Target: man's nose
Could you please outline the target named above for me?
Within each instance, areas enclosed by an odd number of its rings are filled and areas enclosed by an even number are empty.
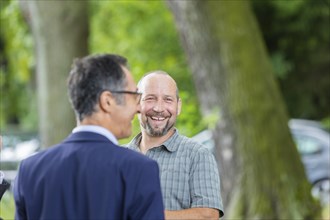
[[[162,100],[158,100],[153,107],[153,110],[157,112],[161,112],[164,111],[164,104]]]

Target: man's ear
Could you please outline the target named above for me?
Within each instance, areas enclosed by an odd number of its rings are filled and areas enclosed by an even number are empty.
[[[177,114],[178,116],[181,112],[182,102],[180,97],[178,101],[178,107]]]
[[[100,110],[104,111],[105,112],[110,112],[111,110],[111,108],[113,104],[113,97],[111,93],[112,92],[107,91],[103,91],[105,92],[102,92],[99,98],[99,102]]]

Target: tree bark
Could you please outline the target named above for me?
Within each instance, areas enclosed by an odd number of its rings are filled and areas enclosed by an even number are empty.
[[[220,170],[222,183],[222,193],[225,205],[225,218],[232,219],[303,219],[313,218],[320,213],[320,206],[311,198],[310,189],[298,152],[292,140],[288,126],[288,116],[276,81],[273,75],[271,65],[256,21],[248,1],[181,1],[167,0],[168,4],[173,13],[181,39],[193,76],[203,115],[218,118],[214,132],[214,137],[217,148],[216,155]]]
[[[68,100],[66,81],[74,58],[83,56],[88,54],[88,26],[87,1],[29,1],[27,2],[31,19],[31,24],[36,46],[37,78],[38,99],[39,113],[39,133],[41,140],[42,147],[46,147],[56,143],[68,135],[71,131],[75,124],[75,119],[73,111]]]

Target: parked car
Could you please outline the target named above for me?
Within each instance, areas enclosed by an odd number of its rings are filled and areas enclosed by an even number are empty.
[[[312,195],[319,198],[322,204],[330,204],[330,135],[329,131],[325,130],[319,122],[309,120],[297,119],[291,119],[289,122],[289,127],[290,129],[298,150],[301,156],[302,162],[305,168],[305,171],[308,179],[312,185]],[[205,130],[192,137],[197,141],[202,144],[214,153],[215,144],[210,130]]]
[[[18,132],[20,133],[15,132],[15,133],[1,133],[2,141],[2,148],[0,154],[0,168],[4,173],[7,180],[11,181],[15,178],[19,162],[29,156],[38,152],[40,148],[39,137],[34,133],[24,133]]]

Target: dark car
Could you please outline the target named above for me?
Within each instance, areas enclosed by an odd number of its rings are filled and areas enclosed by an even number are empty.
[[[315,197],[319,198],[322,204],[329,204],[330,200],[330,135],[329,131],[325,130],[319,122],[309,120],[297,119],[291,119],[289,122],[290,129],[305,168],[306,174],[308,179],[312,185],[312,193]],[[205,130],[192,137],[197,141],[209,149],[214,153],[214,142],[212,138],[212,134],[210,130]]]

